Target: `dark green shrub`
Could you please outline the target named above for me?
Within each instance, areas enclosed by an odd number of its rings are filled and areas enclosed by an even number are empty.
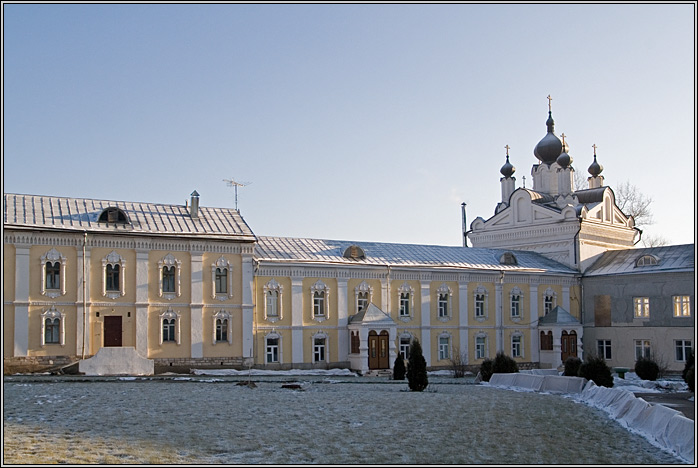
[[[685,366],[682,373],[682,377],[684,381],[690,385],[691,385],[687,379],[687,375],[689,370],[694,367],[695,356],[693,350],[691,350],[691,351],[687,357],[686,356],[686,361]]]
[[[493,373],[515,373],[519,372],[517,363],[514,359],[500,351],[496,355],[493,364]]]
[[[648,357],[640,357],[635,364],[634,370],[638,377],[644,380],[656,381],[659,373],[659,366],[652,358]]]
[[[594,382],[598,386],[613,387],[613,378],[611,370],[602,358],[594,356],[587,356],[584,361],[580,366],[578,375]]]
[[[482,381],[488,382],[493,374],[493,360],[486,358],[483,362],[480,367],[480,371],[479,371]]]
[[[424,358],[421,346],[418,340],[414,339],[411,344],[408,362],[407,373],[408,385],[411,391],[423,391],[428,385],[428,381],[426,367],[426,362]]]
[[[564,376],[579,376],[579,369],[582,363],[581,359],[577,357],[569,357],[565,360],[564,367]]]
[[[404,380],[405,378],[406,370],[404,360],[400,354],[398,353],[394,363],[393,370],[393,380]]]
[[[695,379],[694,365],[692,365],[687,372],[685,380],[688,385],[689,391],[694,393]]]

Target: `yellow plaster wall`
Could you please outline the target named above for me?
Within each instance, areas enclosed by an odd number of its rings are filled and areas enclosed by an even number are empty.
[[[47,344],[42,347],[41,343],[42,335],[42,319],[41,314],[50,309],[52,306],[33,306],[29,308],[29,331],[28,356],[52,356],[75,355],[76,351],[76,317],[77,313],[75,307],[58,305],[54,308],[64,314],[62,327],[65,326],[65,345],[55,344]]]
[[[225,310],[230,314],[230,318],[232,329],[232,343],[227,342],[219,342],[213,343],[215,329],[214,316],[220,309],[209,308],[205,308],[203,312],[203,353],[204,357],[233,357],[242,355],[242,314],[240,310]]]
[[[349,279],[347,283],[347,303],[349,316],[356,314],[358,311],[356,306],[357,304],[357,297],[355,289],[362,283],[365,282],[373,289],[373,295],[369,294],[369,301],[385,312],[388,312],[385,308],[387,305],[382,304],[382,289],[380,280],[376,279]],[[324,279],[323,280],[327,284],[328,284]]]
[[[172,254],[175,258],[181,262],[180,266],[181,270],[180,285],[180,295],[173,300],[179,303],[191,303],[191,258],[189,252],[175,251],[168,251],[154,250],[149,252],[148,268],[149,288],[149,300],[156,303],[165,301],[164,297],[160,297],[159,293],[160,281],[159,263],[167,254]],[[208,287],[204,286],[204,299],[208,293],[210,298],[210,284]],[[210,271],[210,264],[203,263],[202,267],[205,271],[207,264]],[[237,274],[241,273],[239,268]],[[235,270],[232,274],[236,274]]]
[[[255,289],[254,293],[255,313],[254,320],[256,324],[264,325],[291,326],[292,288],[291,278],[287,277],[277,277],[261,276],[255,278]],[[264,286],[273,279],[282,286],[281,300],[281,319],[274,322],[265,320],[265,315],[266,299],[264,295]]]
[[[434,326],[438,326],[439,324],[458,325],[459,298],[459,287],[457,282],[449,282],[437,281],[430,284],[430,310],[431,324]],[[445,283],[451,290],[452,294],[450,298],[448,314],[448,320],[444,321],[439,318],[438,313],[438,289]]]
[[[325,350],[326,354],[325,358],[325,362],[332,363],[338,360],[337,348],[338,338],[338,333],[337,329],[328,329],[320,328],[318,329],[305,329],[303,332],[303,352],[305,362],[315,364],[313,361],[314,357],[313,347],[315,335],[321,332],[326,335]]]
[[[172,310],[180,315],[179,323],[181,328],[180,333],[180,344],[173,342],[163,342],[162,346],[159,343],[162,324],[161,323],[160,315],[167,311],[169,307],[151,307],[148,314],[148,358],[183,358],[190,357],[191,353],[191,313],[188,307],[173,306]],[[233,325],[234,329],[236,325],[234,321]],[[237,324],[239,330],[240,324]]]
[[[495,287],[493,283],[473,283],[468,284],[468,302],[469,324],[471,327],[480,326],[494,326],[496,322],[496,298]],[[486,314],[484,319],[476,319],[475,314],[475,290],[481,286],[487,290],[486,301]]]
[[[135,302],[136,296],[136,251],[129,249],[97,248],[93,248],[90,252],[90,258],[89,263],[90,267],[89,278],[89,293],[91,301],[102,302],[107,301],[117,303],[131,303]],[[122,257],[125,263],[123,284],[124,284],[125,295],[113,299],[103,296],[103,281],[104,275],[102,263],[103,259],[112,252],[113,250]]]

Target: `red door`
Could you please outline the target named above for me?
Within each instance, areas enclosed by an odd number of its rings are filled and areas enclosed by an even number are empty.
[[[122,347],[122,316],[104,316],[104,347]]]

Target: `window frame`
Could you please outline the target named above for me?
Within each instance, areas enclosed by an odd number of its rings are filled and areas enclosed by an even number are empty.
[[[220,310],[212,315],[212,344],[214,345],[224,343],[232,344],[232,314],[229,312],[224,310]],[[220,339],[218,322],[221,321],[221,326],[225,321],[225,339]]]
[[[65,346],[65,313],[59,310],[54,307],[50,307],[41,314],[41,347],[55,345]],[[46,323],[49,319],[53,322],[57,321],[56,340],[48,341],[46,339],[47,328]],[[56,326],[52,324],[51,327],[52,329]]]
[[[474,307],[473,308],[474,318],[479,321],[486,321],[489,315],[488,310],[488,292],[486,287],[479,285],[473,292]]]
[[[523,335],[520,333],[514,333],[511,337],[511,358],[523,358]]]
[[[597,354],[603,359],[607,361],[612,360],[612,340],[608,339],[597,339]]]
[[[272,332],[265,336],[265,340],[264,343],[265,347],[265,351],[264,364],[280,364],[282,361],[282,357],[281,352],[282,348],[281,344],[282,342],[281,337],[277,332]],[[270,356],[275,359],[270,360]],[[276,343],[272,343],[273,340]]]
[[[650,319],[650,298],[647,296],[638,296],[633,298],[633,317],[636,319]]]
[[[321,280],[319,280],[310,287],[311,311],[312,319],[316,321],[321,322],[329,319],[329,287]]]
[[[374,288],[367,283],[366,281],[362,281],[354,290],[355,294],[355,313],[358,313],[368,308],[373,299]]]
[[[126,294],[125,286],[126,266],[126,262],[124,258],[115,251],[111,251],[107,256],[102,259],[102,295],[111,299],[115,299]],[[118,289],[107,289],[108,280],[109,274],[107,269],[111,266],[113,273],[114,267],[118,267]]]
[[[517,287],[513,287],[509,293],[510,301],[510,318],[514,321],[520,321],[524,316],[524,295],[522,290]]]
[[[438,360],[450,360],[450,350],[451,336],[447,334],[442,334],[438,336]]]
[[[651,358],[652,354],[651,340],[643,339],[634,339],[635,357],[636,362],[641,356],[647,358]]]
[[[283,291],[283,286],[273,278],[263,286],[264,302],[264,319],[272,323],[283,319],[283,303],[282,299]],[[270,303],[270,298],[274,300]],[[274,305],[270,307],[271,303]]]
[[[53,298],[61,296],[66,294],[65,278],[66,258],[58,251],[54,247],[40,257],[42,274],[41,283],[41,294]],[[47,265],[50,263],[54,265],[58,262],[59,264],[59,284],[57,288],[51,288],[47,287]]]
[[[159,343],[161,346],[165,343],[175,343],[180,346],[181,342],[181,314],[168,307],[166,311],[159,315],[160,330],[159,337]],[[169,339],[165,340],[165,333],[164,328],[166,319],[168,321],[168,325],[174,325],[173,334],[173,339]],[[169,321],[173,321],[173,323],[169,323]],[[170,335],[169,331],[167,335]]]
[[[212,287],[211,294],[212,298],[221,301],[227,300],[233,297],[233,265],[228,259],[221,255],[211,266],[211,271]],[[225,271],[225,291],[218,287],[220,285],[218,270],[221,270],[221,276],[224,269]]]
[[[488,357],[488,353],[487,346],[488,338],[486,334],[479,334],[475,336],[475,359],[485,359]]]
[[[414,288],[412,287],[405,281],[397,290],[398,296],[398,318],[404,322],[406,322],[412,319],[414,307]],[[405,310],[403,304],[407,306]]]
[[[676,362],[681,362],[685,363],[689,356],[693,351],[693,344],[692,340],[682,339],[674,340],[675,348],[675,358]],[[679,357],[679,350],[681,350],[682,358]]]
[[[673,318],[691,318],[691,297],[688,295],[673,295],[672,298]]]
[[[158,262],[159,290],[159,297],[163,297],[168,300],[171,300],[181,296],[181,266],[182,262],[171,253],[169,253]],[[174,291],[164,291],[164,267],[174,268],[173,275],[174,287]]]
[[[319,333],[312,336],[312,341],[313,363],[329,362],[328,361],[329,354],[328,349],[328,338],[326,334]]]

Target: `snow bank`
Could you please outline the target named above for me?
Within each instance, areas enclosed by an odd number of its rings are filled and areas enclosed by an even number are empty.
[[[534,391],[557,393],[581,393],[587,381],[586,379],[579,377],[565,377],[557,375],[537,375],[526,373],[510,373],[506,374],[500,373],[494,373],[490,379],[489,384],[494,386],[523,388]]]
[[[321,369],[309,369],[305,370],[299,369],[283,370],[276,370],[252,369],[246,370],[224,369],[192,369],[191,373],[197,375],[237,376],[307,376],[311,375],[316,376],[348,376],[355,377],[359,375],[347,369],[331,369],[327,370]]]

